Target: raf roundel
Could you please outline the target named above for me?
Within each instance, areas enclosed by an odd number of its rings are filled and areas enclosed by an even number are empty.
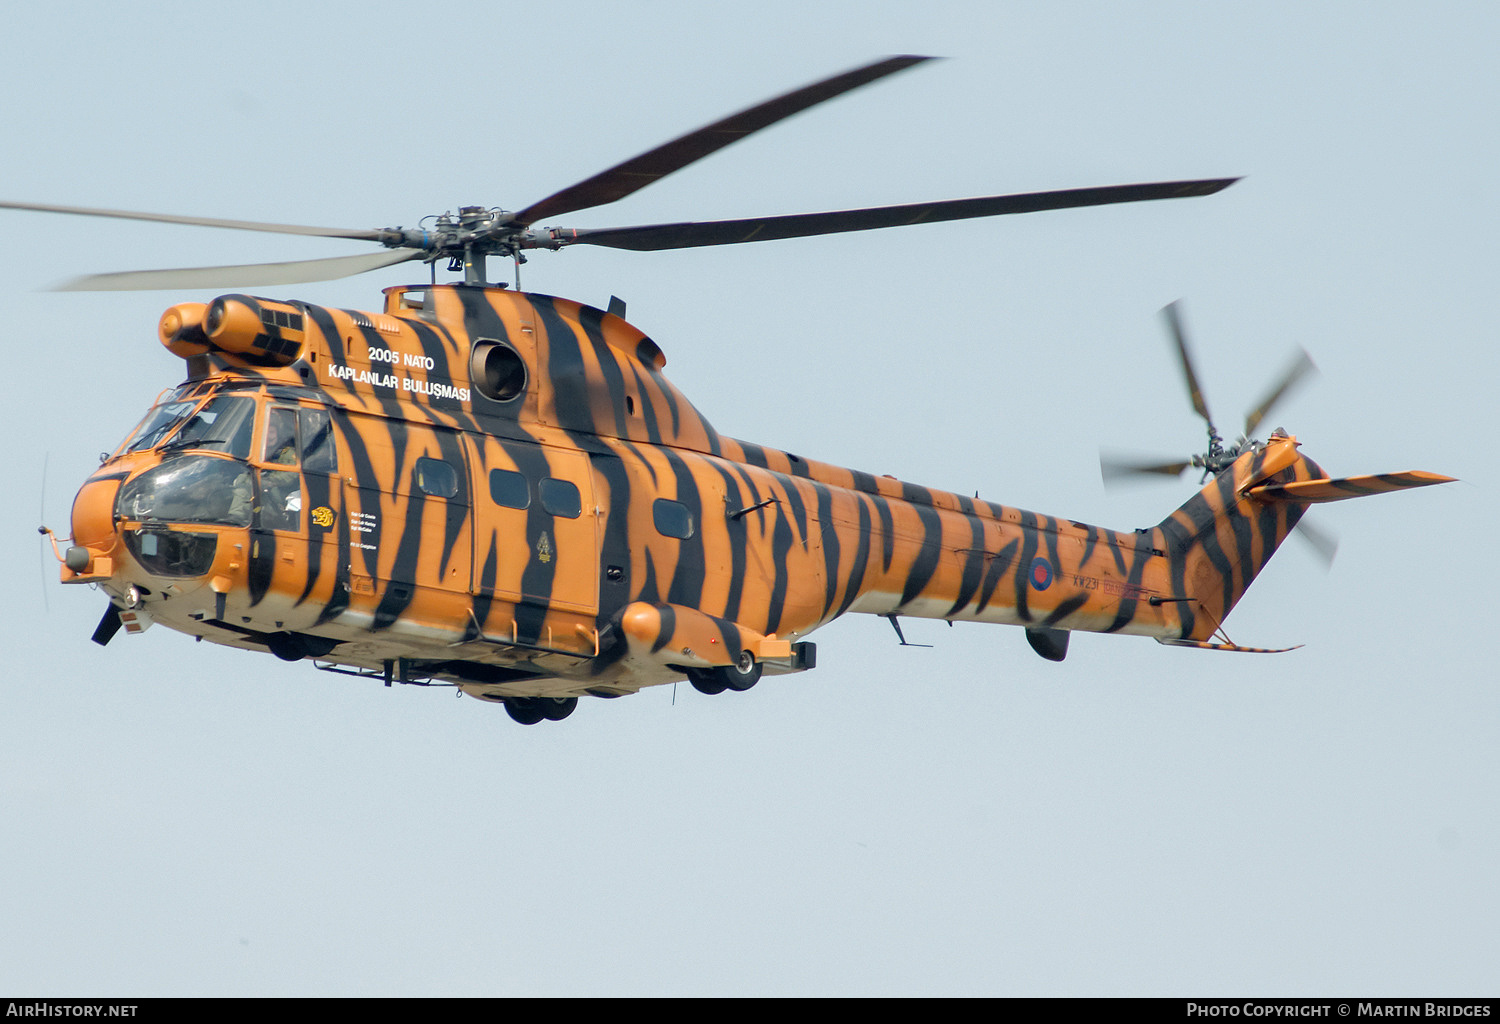
[[[1030,579],[1033,587],[1039,591],[1046,591],[1053,582],[1054,575],[1052,567],[1048,560],[1039,556],[1033,560],[1030,570]]]

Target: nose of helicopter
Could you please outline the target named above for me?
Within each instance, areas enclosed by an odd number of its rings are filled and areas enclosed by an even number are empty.
[[[119,540],[113,509],[124,474],[112,475],[87,481],[75,497],[72,512],[71,529],[73,544],[63,556],[62,582],[95,582],[113,577]]]

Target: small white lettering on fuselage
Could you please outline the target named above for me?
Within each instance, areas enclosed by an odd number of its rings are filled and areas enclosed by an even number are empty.
[[[333,379],[369,384],[375,387],[396,389],[433,398],[444,398],[467,402],[471,396],[470,389],[443,382],[417,380],[412,378],[357,369],[343,364],[327,363],[327,376]],[[435,362],[430,356],[406,356],[407,365],[419,365],[430,370]],[[372,358],[378,353],[394,362],[398,354],[389,351],[371,349]]]

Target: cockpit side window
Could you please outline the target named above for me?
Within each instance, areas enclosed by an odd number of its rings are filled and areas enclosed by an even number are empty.
[[[268,463],[291,466],[298,464],[297,437],[297,409],[274,407],[269,410],[264,443],[264,461]]]
[[[258,526],[263,529],[296,531],[300,529],[302,503],[300,475],[294,472],[274,470],[261,470],[260,475],[260,499],[258,507]]]
[[[337,472],[337,460],[329,413],[323,409],[301,408],[298,413],[300,424],[302,463],[305,472],[333,474]]]

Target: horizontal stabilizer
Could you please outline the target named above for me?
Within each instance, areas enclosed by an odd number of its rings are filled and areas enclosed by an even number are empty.
[[[1246,492],[1247,497],[1308,503],[1328,502],[1410,488],[1452,482],[1454,478],[1422,471],[1371,475],[1335,479],[1320,479],[1295,481],[1284,484],[1267,484],[1254,487]]]
[[[1219,643],[1207,641],[1198,641],[1183,639],[1158,638],[1158,643],[1165,645],[1187,647],[1210,650],[1228,651],[1246,653],[1284,653],[1298,649],[1303,645],[1297,645],[1287,648],[1273,649],[1246,647],[1230,643]]]

